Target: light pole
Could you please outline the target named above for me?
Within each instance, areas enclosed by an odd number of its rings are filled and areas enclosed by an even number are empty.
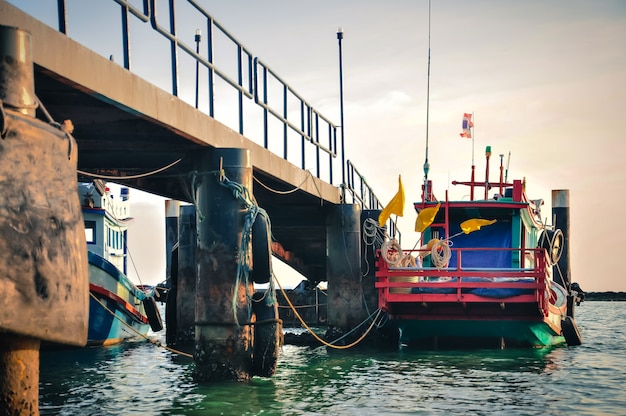
[[[197,57],[196,58],[196,72],[195,89],[196,87],[195,94],[195,108],[197,109],[199,105],[199,61]],[[199,49],[201,38],[201,31],[200,29],[196,29],[194,38],[196,45],[196,54],[200,55],[199,54]]]
[[[344,121],[344,111],[343,107],[344,103],[343,96],[343,85],[342,54],[342,50],[343,30],[340,26],[337,31],[337,35],[339,50],[339,75],[340,97],[340,113],[341,135],[341,150],[342,172],[342,186],[346,185],[345,184],[345,154],[344,150],[345,150],[344,140],[345,136]]]

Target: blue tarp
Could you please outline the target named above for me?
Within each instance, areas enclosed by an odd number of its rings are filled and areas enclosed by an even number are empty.
[[[512,243],[511,222],[497,222],[491,225],[482,227],[480,230],[467,234],[462,234],[455,237],[451,240],[453,244],[451,248],[510,248]],[[462,268],[510,268],[512,265],[512,251],[464,251],[462,254]],[[454,250],[448,267],[457,267],[457,254]]]

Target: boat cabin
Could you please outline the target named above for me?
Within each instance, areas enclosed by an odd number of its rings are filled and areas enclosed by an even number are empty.
[[[88,183],[78,183],[78,191],[82,209],[88,250],[98,255],[111,263],[122,273],[127,274],[127,231],[128,225],[131,220],[130,213],[129,188],[124,187],[120,189],[120,195],[114,195],[108,187],[101,180]]]

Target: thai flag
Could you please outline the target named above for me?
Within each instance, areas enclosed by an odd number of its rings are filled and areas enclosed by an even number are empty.
[[[472,114],[464,113],[462,121],[462,126],[463,132],[459,134],[461,135],[459,136],[467,138],[472,138],[471,128],[473,128],[473,123],[471,119],[472,118]]]

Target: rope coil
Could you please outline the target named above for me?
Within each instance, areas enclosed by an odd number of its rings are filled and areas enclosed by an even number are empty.
[[[447,268],[451,257],[451,250],[452,242],[447,239],[435,241],[431,249],[431,260],[434,266],[438,269]]]

